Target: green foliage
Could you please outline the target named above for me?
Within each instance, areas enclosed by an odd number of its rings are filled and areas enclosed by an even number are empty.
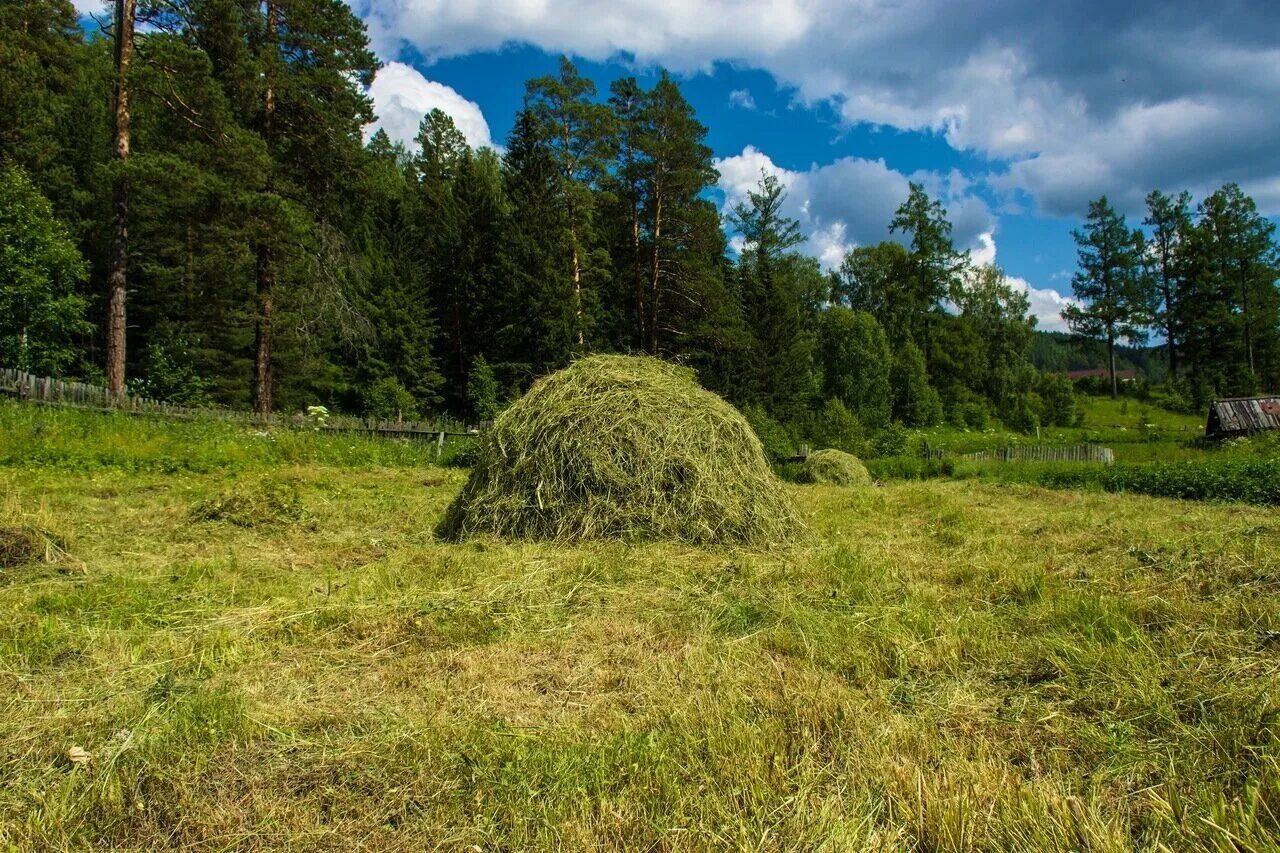
[[[839,399],[831,398],[825,402],[813,422],[812,431],[812,438],[819,448],[832,448],[849,453],[861,452],[864,427],[856,416]]]
[[[941,399],[929,383],[929,378],[923,354],[915,344],[909,341],[898,353],[895,359],[891,375],[893,398],[893,417],[907,427],[927,427],[941,422],[943,414]]]
[[[86,276],[86,267],[64,226],[54,218],[52,207],[17,166],[0,167],[0,363],[41,375],[60,376],[76,359],[75,341],[90,328],[84,317],[87,302],[77,291],[77,286]]]
[[[743,407],[742,412],[762,445],[765,455],[770,462],[777,463],[796,455],[797,449],[794,439],[788,430],[776,420],[770,416],[762,406],[753,404]]]
[[[895,422],[878,431],[872,438],[870,445],[872,454],[876,457],[889,457],[901,455],[906,451],[909,438],[909,434],[901,424]]]
[[[862,423],[877,428],[887,423],[891,412],[890,370],[892,362],[887,338],[883,329],[871,314],[834,305],[822,313],[820,351],[825,394],[830,398],[838,399],[854,413]]]
[[[209,391],[211,383],[200,376],[188,343],[180,338],[171,337],[167,340],[154,340],[148,343],[146,350],[145,371],[143,378],[130,383],[130,393],[146,398],[194,407],[205,406],[211,402]]]
[[[1040,420],[1044,425],[1065,427],[1075,425],[1077,418],[1076,404],[1073,383],[1063,374],[1043,374],[1039,386],[1038,393],[1042,404]]]
[[[469,413],[479,421],[492,420],[497,417],[500,409],[498,384],[493,370],[483,356],[477,356],[472,363],[467,384],[467,398]]]
[[[382,419],[398,419],[413,420],[418,417],[418,413],[416,401],[411,392],[407,389],[395,377],[384,377],[371,383],[364,393],[364,411],[367,416]]]
[[[1125,492],[1191,500],[1228,501],[1267,505],[1280,505],[1280,458],[1223,458],[1137,465],[1127,464],[1104,466],[1079,463],[1037,463],[993,465],[983,470],[983,474],[997,479],[1030,482],[1054,488],[1094,488],[1112,492]]]

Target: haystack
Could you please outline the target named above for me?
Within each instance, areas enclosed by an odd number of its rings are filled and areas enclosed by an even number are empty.
[[[785,542],[796,537],[803,525],[785,488],[769,467],[755,433],[738,411],[718,396],[699,387],[691,371],[653,358],[593,355],[543,379],[499,417],[483,439],[472,475],[437,530],[444,538],[459,539],[476,534],[565,541],[596,539],[673,539],[692,543],[755,545]]]
[[[797,480],[804,483],[823,484],[852,487],[867,487],[872,485],[873,480],[865,465],[854,455],[836,449],[822,449],[809,455],[797,476]]]

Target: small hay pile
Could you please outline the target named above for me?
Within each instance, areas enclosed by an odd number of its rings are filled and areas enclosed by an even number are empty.
[[[814,484],[825,484],[850,487],[870,487],[874,481],[863,463],[854,455],[834,449],[822,449],[809,455],[796,477],[799,482]]]
[[[670,539],[699,544],[760,545],[795,539],[804,527],[788,494],[767,463],[758,438],[741,414],[718,396],[699,387],[691,371],[653,358],[593,355],[543,379],[498,418],[484,438],[471,476],[436,532],[453,541],[475,534],[562,541],[601,539]]]
[[[17,580],[18,570],[40,563],[52,563],[65,554],[65,544],[60,538],[41,528],[25,525],[0,527],[0,585]]]

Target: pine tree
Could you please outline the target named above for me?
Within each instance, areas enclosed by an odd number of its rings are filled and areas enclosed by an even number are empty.
[[[361,160],[361,129],[374,119],[367,91],[378,64],[369,48],[364,25],[346,5],[328,0],[266,0],[250,24],[249,42],[259,75],[251,124],[263,138],[274,164],[263,200],[256,264],[257,297],[254,369],[254,409],[263,415],[272,409],[276,311],[282,261],[297,284],[308,266],[281,254],[302,241],[284,239],[289,230],[311,231],[315,224],[308,220],[333,221],[341,212],[344,186],[355,179]],[[290,60],[305,55],[305,63]]]
[[[697,229],[707,224],[700,210],[705,206],[699,196],[719,178],[712,165],[712,151],[703,141],[708,130],[694,117],[694,110],[665,71],[645,100],[638,146],[643,153],[641,170],[644,187],[643,211],[649,246],[648,282],[644,302],[644,345],[647,352],[657,354],[665,343],[675,342],[685,330],[671,319],[689,305],[672,306],[668,303],[679,296],[684,280],[691,275],[688,256],[709,245],[698,239]],[[711,249],[720,249],[713,241]]]
[[[931,329],[934,317],[942,312],[942,302],[951,296],[961,281],[961,274],[967,265],[967,255],[956,252],[952,242],[952,227],[940,202],[930,199],[920,184],[912,182],[909,186],[909,196],[897,210],[890,224],[890,233],[910,234],[907,287],[903,293],[907,307],[905,313],[911,338],[921,344],[928,357],[931,351]]]
[[[753,399],[763,403],[776,418],[789,419],[797,416],[811,389],[811,360],[801,318],[801,301],[790,277],[784,274],[783,263],[788,251],[804,241],[797,221],[781,213],[787,192],[775,175],[763,172],[757,189],[749,192],[747,202],[735,206],[729,218],[745,242],[740,267],[739,295],[743,303],[743,314],[754,337],[758,353],[755,360]]]
[[[1169,196],[1155,189],[1146,198],[1147,216],[1142,223],[1151,228],[1150,252],[1149,261],[1152,266],[1159,303],[1153,320],[1164,335],[1170,378],[1175,380],[1178,375],[1178,353],[1182,331],[1179,320],[1179,313],[1186,287],[1181,255],[1186,236],[1191,227],[1190,206],[1190,194],[1184,191],[1175,196]]]
[[[574,334],[577,349],[583,351],[592,322],[591,307],[594,300],[589,291],[597,271],[592,268],[596,246],[594,186],[603,173],[609,154],[611,116],[608,108],[593,101],[596,91],[594,83],[580,74],[568,57],[561,57],[559,75],[530,80],[526,88],[526,108],[561,178],[555,186],[569,232],[568,261],[574,301]]]
[[[1090,205],[1084,228],[1073,232],[1078,248],[1078,269],[1072,281],[1074,295],[1084,304],[1065,307],[1063,316],[1071,330],[1082,337],[1105,339],[1112,397],[1118,396],[1114,345],[1119,338],[1134,344],[1145,341],[1152,311],[1153,295],[1149,278],[1143,275],[1135,242],[1135,235],[1126,225],[1124,216],[1115,211],[1104,196]]]
[[[1193,304],[1188,307],[1188,324],[1194,328],[1194,334],[1202,340],[1200,366],[1208,370],[1201,383],[1212,382],[1228,393],[1254,393],[1261,389],[1280,387],[1280,296],[1276,285],[1280,272],[1280,255],[1274,239],[1275,225],[1257,213],[1255,202],[1234,184],[1228,184],[1205,199],[1199,206],[1195,238],[1190,247],[1196,284]]]
[[[574,240],[560,185],[564,179],[554,157],[542,141],[536,118],[528,110],[520,112],[509,138],[504,159],[504,183],[510,208],[510,227],[503,245],[502,260],[512,283],[507,301],[513,306],[510,322],[496,333],[510,363],[522,359],[525,377],[536,376],[565,365],[578,344],[578,296],[565,258],[571,253]]]

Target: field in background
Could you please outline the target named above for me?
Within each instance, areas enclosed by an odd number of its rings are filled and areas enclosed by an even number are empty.
[[[0,568],[0,847],[27,849],[187,846],[209,849],[489,848],[768,849],[1275,849],[1280,839],[1280,532],[1274,509],[982,482],[892,482],[866,492],[795,487],[812,533],[807,545],[770,553],[620,543],[588,547],[436,542],[430,531],[465,474],[428,464],[431,446],[294,432],[262,434],[223,424],[176,423],[0,406],[0,527],[38,536],[39,557]]]

